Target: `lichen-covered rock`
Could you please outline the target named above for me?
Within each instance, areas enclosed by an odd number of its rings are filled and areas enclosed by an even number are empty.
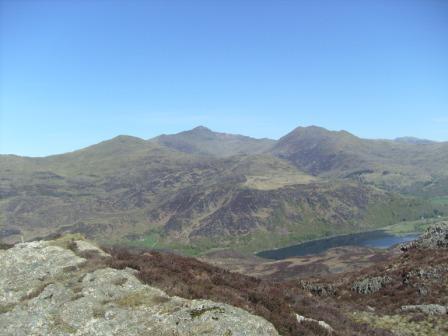
[[[274,327],[264,319],[232,306],[207,300],[188,300],[177,297],[171,297],[161,290],[142,284],[134,275],[135,270],[127,269],[120,270],[109,268],[92,269],[91,265],[86,267],[86,259],[81,258],[69,249],[54,245],[50,242],[34,242],[17,245],[7,251],[0,251],[0,321],[1,335],[21,336],[36,335],[72,335],[76,336],[147,335],[234,335],[279,335]],[[96,249],[82,243],[75,251],[90,251]]]
[[[309,281],[301,280],[300,279],[299,284],[301,288],[310,292],[315,295],[324,296],[326,296],[335,295],[336,291],[336,287],[330,284],[325,284],[313,283]]]
[[[110,255],[106,253],[102,250],[93,244],[85,240],[78,240],[74,241],[76,248],[76,249],[79,253],[92,252],[97,254],[98,256],[103,257],[109,257]]]
[[[327,323],[324,321],[317,320],[303,316],[302,315],[296,314],[297,321],[300,323],[306,322],[310,323],[314,323],[318,325],[321,328],[328,334],[332,334],[334,333],[334,329]]]
[[[377,292],[387,284],[391,282],[391,278],[387,276],[379,276],[377,277],[372,277],[363,279],[359,281],[354,282],[352,286],[352,290],[358,293],[363,294],[371,294]]]
[[[3,306],[17,303],[26,296],[33,296],[37,292],[43,289],[48,279],[64,275],[67,269],[77,267],[85,261],[85,259],[78,257],[71,251],[58,246],[54,246],[47,242],[42,241],[22,244],[18,244],[13,248],[6,250],[0,250],[0,306]]]
[[[443,222],[439,222],[430,226],[417,240],[400,245],[403,252],[413,248],[429,248],[433,249],[448,248],[448,222],[444,221]]]
[[[407,312],[421,312],[430,315],[443,315],[447,314],[448,311],[447,306],[445,306],[437,304],[424,304],[422,305],[406,305],[401,307],[401,310]]]

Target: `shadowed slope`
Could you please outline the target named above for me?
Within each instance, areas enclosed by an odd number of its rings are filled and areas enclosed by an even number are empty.
[[[319,127],[312,126],[310,127],[299,127],[280,139],[273,148],[274,155],[289,161],[305,172],[318,176],[345,178],[356,178],[383,188],[416,193],[418,188],[429,194],[439,195],[441,186],[447,191],[448,143],[417,143],[383,140],[369,140],[359,138],[345,131],[329,131]]]

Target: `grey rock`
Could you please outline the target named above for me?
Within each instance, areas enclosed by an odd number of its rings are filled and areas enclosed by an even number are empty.
[[[72,251],[56,246],[44,241],[18,244],[13,248],[6,250],[0,250],[0,306],[18,303],[25,296],[33,295],[33,291],[39,291],[49,279],[59,276],[63,276],[68,268],[76,268],[86,260],[75,255]]]
[[[329,324],[324,321],[317,320],[310,318],[297,314],[296,315],[297,320],[299,323],[308,322],[314,323],[316,324],[324,330],[325,330],[327,334],[333,334],[334,330]]]
[[[106,253],[102,250],[93,244],[85,240],[77,240],[73,242],[76,244],[76,248],[77,252],[81,253],[86,252],[92,252],[97,253],[98,256],[103,257],[110,257],[110,255]]]
[[[315,295],[322,296],[330,296],[335,295],[336,291],[335,287],[333,285],[329,284],[324,284],[314,283],[307,281],[303,280],[299,280],[299,284],[301,288],[310,292]]]
[[[448,310],[447,306],[445,306],[437,304],[425,304],[423,305],[409,305],[403,306],[402,305],[401,310],[405,312],[421,312],[430,315],[443,315],[447,314]]]
[[[428,248],[433,249],[448,248],[448,222],[444,221],[443,222],[439,222],[430,226],[417,240],[403,244],[401,246],[401,250],[406,251],[410,249],[417,248]]]
[[[428,295],[428,289],[425,287],[419,287],[418,286],[417,291],[420,296],[424,296]]]
[[[435,266],[430,266],[423,268],[419,268],[406,273],[403,277],[403,284],[410,284],[412,279],[417,278],[427,280],[442,280],[448,271],[448,266],[443,264]]]
[[[370,294],[374,293],[378,291],[386,285],[391,282],[391,278],[387,276],[379,276],[377,277],[373,277],[367,278],[354,282],[352,286],[352,290],[358,293],[363,294]]]
[[[131,269],[118,270],[109,268],[92,269],[85,267],[85,259],[79,257],[73,251],[53,245],[51,241],[20,244],[6,251],[0,251],[0,304],[4,307],[0,312],[1,335],[10,336],[46,335],[77,336],[98,336],[177,335],[241,335],[250,336],[255,335],[270,336],[279,335],[271,323],[246,311],[226,304],[205,300],[188,300],[178,297],[171,297],[161,290],[141,283]],[[95,250],[83,243],[80,250],[89,251]]]

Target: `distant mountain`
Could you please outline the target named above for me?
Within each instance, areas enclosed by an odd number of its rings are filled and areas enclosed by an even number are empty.
[[[219,157],[227,157],[235,155],[248,154],[259,154],[265,152],[271,148],[275,141],[270,139],[256,139],[246,136],[223,133],[214,132],[202,125],[191,130],[171,135],[161,135],[151,140],[165,146],[187,153],[203,155],[209,155]]]
[[[363,149],[363,144],[362,140],[345,131],[336,132],[327,130],[316,126],[299,127],[278,140],[276,144],[273,148],[273,153],[280,158],[288,160],[298,167],[308,172],[313,175],[318,175],[322,173],[351,169],[356,166],[359,167],[363,165],[363,159],[360,154]]]
[[[417,138],[415,137],[401,137],[394,139],[394,141],[403,143],[418,144],[433,144],[436,142],[430,140]]]
[[[435,194],[444,193],[448,186],[448,143],[428,143],[424,146],[410,142],[361,139],[345,131],[329,131],[319,127],[312,126],[310,127],[299,127],[280,139],[273,148],[272,153],[278,157],[287,160],[300,169],[315,176],[323,176],[335,178],[362,178],[363,181],[371,183],[383,188],[404,192]]]
[[[120,242],[163,248],[182,249],[191,253],[218,246],[226,246],[252,250],[280,246],[303,239],[316,238],[323,235],[351,232],[429,216],[436,216],[448,211],[443,200],[448,194],[448,143],[420,145],[387,141],[361,139],[345,131],[335,132],[317,127],[299,127],[277,141],[214,132],[202,126],[192,130],[147,140],[128,136],[120,136],[74,152],[41,158],[0,155],[0,239],[17,242],[22,234],[26,239],[58,232],[80,232],[103,242]],[[437,196],[440,200],[435,203],[430,199]]]

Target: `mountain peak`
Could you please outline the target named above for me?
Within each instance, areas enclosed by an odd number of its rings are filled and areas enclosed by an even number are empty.
[[[298,127],[283,137],[278,140],[273,149],[274,154],[293,163],[299,168],[313,175],[316,175],[325,172],[340,169],[353,160],[353,153],[358,153],[363,144],[361,139],[346,131],[333,131],[320,127],[312,126],[306,127]]]
[[[299,126],[295,129],[301,130],[316,131],[331,132],[325,128],[319,126],[313,125],[309,125],[311,126]]]
[[[310,126],[299,126],[279,140],[285,139],[289,139],[298,137],[315,138],[328,138],[345,139],[349,139],[351,138],[356,139],[357,137],[350,133],[344,130],[337,131],[329,130],[325,128],[317,126],[312,125]]]
[[[199,133],[197,132],[206,133],[215,133],[212,130],[204,126],[200,125],[196,127],[189,131],[192,132]]]
[[[163,135],[153,139],[163,145],[183,152],[202,155],[220,157],[227,157],[235,155],[248,154],[257,154],[265,152],[273,145],[274,141],[269,139],[256,139],[241,135],[215,132],[204,126],[200,125],[190,130],[170,135]]]
[[[126,142],[131,143],[135,142],[144,143],[144,140],[141,138],[133,136],[125,135],[118,135],[111,139],[105,141],[114,142],[120,142],[124,143]]]

